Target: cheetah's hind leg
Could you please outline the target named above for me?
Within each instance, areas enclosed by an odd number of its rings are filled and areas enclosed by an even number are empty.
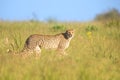
[[[39,45],[37,45],[34,50],[35,51],[35,55],[37,58],[41,56],[41,49]]]

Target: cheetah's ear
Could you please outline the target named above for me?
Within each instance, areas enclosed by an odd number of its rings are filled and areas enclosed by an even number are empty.
[[[75,32],[75,29],[71,29],[71,31]]]
[[[75,29],[70,29],[66,30],[66,32],[72,31],[75,32]]]

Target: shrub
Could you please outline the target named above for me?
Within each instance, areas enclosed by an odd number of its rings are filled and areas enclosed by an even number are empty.
[[[96,26],[92,25],[88,25],[88,27],[87,25],[85,29],[87,32],[91,31],[89,32],[93,31],[97,31],[98,30]]]
[[[105,26],[110,27],[114,27],[119,28],[120,27],[120,23],[119,20],[112,20],[107,22],[106,21]]]
[[[66,28],[66,27],[62,25],[63,26],[57,25],[56,25],[51,28],[55,31],[59,31],[67,29]]]

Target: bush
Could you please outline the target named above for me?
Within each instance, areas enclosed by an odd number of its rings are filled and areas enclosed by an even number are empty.
[[[92,32],[90,31],[97,31],[97,27],[93,25],[90,25],[86,26],[85,30],[88,32],[88,31]]]
[[[56,25],[51,28],[55,31],[59,31],[66,30],[66,27],[62,25],[63,26],[57,25]]]
[[[107,22],[106,21],[105,26],[110,27],[114,27],[119,28],[120,27],[120,23],[119,20],[112,20]]]

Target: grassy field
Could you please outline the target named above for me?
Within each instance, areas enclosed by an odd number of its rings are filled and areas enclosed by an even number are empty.
[[[4,21],[0,21],[0,80],[120,80],[120,23],[113,23],[107,22],[109,23],[91,22],[82,23],[76,22],[60,23],[49,23],[33,21],[14,22]],[[13,55],[9,53],[7,53],[10,49],[14,52],[18,52],[22,50],[25,41],[28,36],[32,34],[55,34],[63,32],[67,29],[69,29],[71,28],[75,29],[75,35],[71,42],[71,43],[69,47],[66,51],[68,54],[68,56],[64,56],[60,57],[61,56],[56,56],[56,52],[53,50],[44,50],[43,48],[41,56],[39,59],[35,59],[35,57],[34,56],[24,59],[22,58],[18,55]]]

